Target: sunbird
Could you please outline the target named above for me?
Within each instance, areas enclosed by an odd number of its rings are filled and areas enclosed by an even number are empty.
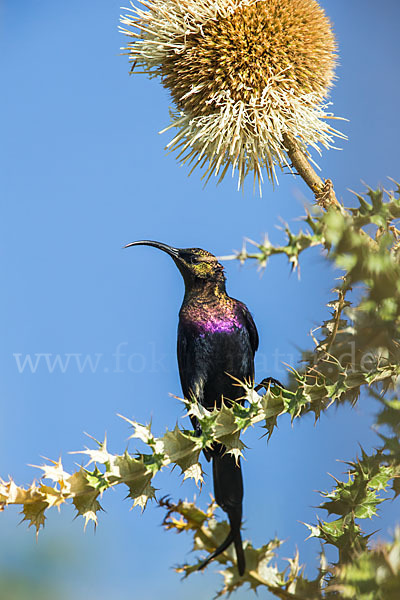
[[[179,314],[177,354],[181,386],[185,398],[194,398],[206,409],[221,408],[222,397],[225,403],[232,401],[243,401],[243,389],[237,385],[237,380],[254,382],[254,356],[259,344],[258,333],[253,319],[245,304],[229,296],[226,291],[224,268],[213,254],[200,248],[178,249],[157,241],[141,240],[129,244],[124,248],[141,245],[152,246],[167,253],[173,259],[183,278],[185,286],[185,294]],[[227,452],[223,444],[215,443],[204,452],[208,461],[212,461],[214,492],[216,502],[227,514],[231,529],[223,543],[200,564],[200,570],[233,543],[236,551],[238,573],[242,576],[245,571],[245,559],[241,536],[243,493],[243,481],[240,459]],[[197,417],[191,416],[192,425],[197,434],[202,433]]]

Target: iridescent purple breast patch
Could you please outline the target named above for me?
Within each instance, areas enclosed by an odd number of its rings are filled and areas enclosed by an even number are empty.
[[[197,322],[197,326],[199,330],[200,334],[213,333],[229,333],[233,332],[238,329],[242,328],[243,324],[239,320],[236,315],[228,317],[214,316],[210,315],[206,321],[201,322]]]

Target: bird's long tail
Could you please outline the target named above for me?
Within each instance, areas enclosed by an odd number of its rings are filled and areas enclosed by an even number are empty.
[[[222,447],[212,451],[213,468],[214,493],[217,504],[227,513],[230,524],[230,531],[227,537],[221,545],[200,565],[200,569],[204,568],[211,560],[220,554],[233,542],[235,546],[239,574],[242,576],[245,571],[245,560],[241,536],[241,532],[243,489],[243,482],[240,461],[236,462],[234,456],[223,452],[226,450]]]

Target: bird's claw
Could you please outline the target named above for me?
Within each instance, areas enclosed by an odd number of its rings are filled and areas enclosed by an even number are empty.
[[[254,390],[257,392],[261,390],[263,387],[267,392],[271,386],[277,386],[283,389],[286,389],[284,385],[278,380],[272,377],[268,377],[263,379],[260,383],[255,386]]]

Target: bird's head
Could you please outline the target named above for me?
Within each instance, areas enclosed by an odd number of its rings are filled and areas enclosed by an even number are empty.
[[[180,249],[172,247],[160,242],[148,240],[139,240],[126,245],[125,248],[140,245],[146,245],[155,247],[165,252],[171,256],[183,276],[186,285],[194,285],[195,283],[210,282],[224,284],[225,280],[224,269],[215,256],[209,252],[199,248],[188,248]]]

